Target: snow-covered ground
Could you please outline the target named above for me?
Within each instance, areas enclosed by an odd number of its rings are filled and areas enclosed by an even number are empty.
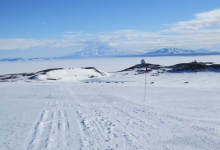
[[[147,74],[147,84],[146,99],[144,102],[144,74],[139,75],[135,75],[131,72],[110,74],[105,77],[73,81],[13,82],[0,83],[0,149],[3,150],[39,150],[43,149],[58,150],[89,149],[122,149],[127,150],[131,149],[156,150],[216,150],[220,149],[220,79],[219,73],[212,72],[190,73],[165,73],[158,76],[151,76],[151,73]],[[140,58],[119,58],[111,60],[98,59],[86,60],[82,64],[75,67],[83,67],[92,66],[105,71],[114,71],[126,68],[139,63]],[[219,63],[215,55],[209,58],[205,57],[192,58],[188,61],[189,57],[183,57],[187,60],[176,57],[169,58],[165,57],[156,57],[151,59],[150,63],[158,63],[162,65],[171,65],[182,62],[189,62],[195,60],[204,59],[201,61],[212,61]],[[43,61],[39,64],[46,64],[39,69],[31,68],[35,71],[52,67],[74,67],[75,64],[59,61],[48,67],[48,62]],[[7,73],[16,73],[19,68],[14,67],[12,70],[9,66]],[[30,72],[30,65],[26,64],[28,67],[26,72]],[[25,70],[20,66],[20,71]],[[11,61],[6,65],[10,66]]]

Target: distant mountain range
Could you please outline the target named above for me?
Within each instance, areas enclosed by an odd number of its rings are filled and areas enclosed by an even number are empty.
[[[142,57],[145,56],[184,56],[203,55],[220,55],[220,52],[212,52],[208,50],[204,49],[193,50],[189,49],[171,48],[165,48],[146,53],[147,52],[125,51],[120,51],[117,49],[110,46],[103,45],[93,49],[88,49],[83,51],[79,51],[66,56],[60,57],[57,58],[59,59],[72,58],[91,57],[128,57],[137,56],[135,57],[142,56]]]
[[[135,56],[142,55],[145,53],[136,52],[132,51],[134,52],[127,52],[121,51],[113,47],[105,45],[101,45],[101,46],[94,48],[87,49],[83,51],[79,51],[62,57],[57,57],[60,58],[64,59],[67,58],[73,58],[90,57],[112,57],[129,56]]]
[[[164,48],[157,50],[152,51],[147,53],[145,52],[141,52],[131,51],[127,52],[125,51],[121,51],[113,47],[105,45],[101,45],[101,46],[94,48],[87,49],[83,51],[79,51],[65,56],[48,58],[16,58],[0,59],[0,61],[21,61],[38,60],[42,60],[59,59],[63,59],[82,58],[101,57],[142,57],[161,56],[187,56],[206,55],[220,55],[220,52],[212,52],[208,50],[204,49],[193,50],[189,49],[171,48]]]
[[[82,51],[80,51],[70,54],[66,56],[60,57],[58,58],[69,58],[84,57],[90,57],[105,56],[116,56],[121,53],[120,52],[118,49],[117,49],[110,46],[104,45],[102,45],[96,48],[93,48]]]
[[[204,49],[200,49],[196,50],[187,49],[171,48],[164,48],[162,49],[161,49],[151,52],[146,53],[145,55],[148,56],[185,56],[200,55],[220,55],[220,52],[212,52],[208,50]]]

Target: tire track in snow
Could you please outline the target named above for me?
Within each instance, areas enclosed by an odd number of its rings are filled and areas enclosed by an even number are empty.
[[[38,150],[45,149],[50,150],[67,148],[70,144],[71,137],[70,134],[70,124],[67,113],[65,109],[63,109],[63,103],[56,101],[54,102],[47,102],[45,108],[42,112],[39,118],[36,122],[28,137],[25,142],[23,148],[23,150]]]
[[[75,111],[76,116],[78,124],[78,129],[80,129],[81,142],[81,149],[149,149],[148,145],[143,145],[142,142],[152,144],[152,137],[154,140],[155,136],[159,136],[154,121],[158,121],[158,119],[150,120],[146,117],[145,118],[141,118],[134,112],[140,110],[143,116],[145,115],[158,116],[151,112],[145,109],[146,110],[141,111],[142,107],[129,102],[122,98],[107,94],[100,91],[96,89],[90,88],[85,92],[85,87],[83,88],[76,87],[70,88],[63,86],[60,91],[70,100],[69,105],[73,111]],[[147,134],[143,134],[144,131]]]

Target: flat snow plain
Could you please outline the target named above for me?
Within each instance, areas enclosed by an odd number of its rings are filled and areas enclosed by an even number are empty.
[[[107,149],[134,150],[132,149],[155,150],[220,150],[220,74],[213,72],[191,73],[167,73],[156,76],[147,75],[147,86],[146,99],[144,102],[144,75],[134,75],[130,71],[127,75],[121,74],[115,74],[105,77],[80,81],[59,81],[41,82],[37,81],[31,82],[16,82],[0,83],[0,149],[3,150],[73,150]],[[7,73],[11,73],[37,71],[54,67],[77,67],[93,66],[105,71],[115,71],[126,68],[139,63],[141,58],[111,58],[105,59],[79,60],[78,66],[75,66],[78,60],[72,60],[73,64],[62,61],[22,62],[13,67],[16,62],[2,62],[0,66],[8,66],[7,70],[1,69]],[[204,56],[202,57],[159,57],[153,57],[149,58],[149,63],[158,63],[162,65],[172,64],[196,60],[201,61],[213,61],[218,63],[218,56]],[[34,63],[38,68],[31,67]]]

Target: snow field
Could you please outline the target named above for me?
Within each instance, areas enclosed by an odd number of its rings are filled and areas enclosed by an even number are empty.
[[[190,150],[213,149],[220,149],[220,122],[219,117],[220,107],[219,94],[220,87],[212,85],[200,87],[194,86],[190,87],[190,83],[180,86],[177,84],[163,84],[164,86],[153,84],[147,84],[147,94],[146,101],[143,103],[143,83],[135,82],[114,83],[96,82],[90,83],[76,82],[74,83],[1,83],[5,88],[0,90],[1,110],[1,134],[0,145],[1,149],[22,149],[26,150],[39,149],[68,149],[81,149],[85,150],[90,149],[133,149],[154,150],[161,149],[180,150],[185,149]],[[173,75],[173,83],[183,82],[180,76]],[[217,78],[214,73],[213,78],[206,79],[210,81]]]
[[[84,73],[79,71],[70,73],[71,74],[52,72],[42,78],[58,78],[62,77],[65,80],[49,81],[16,82],[0,83],[0,149],[3,150],[71,150],[110,149],[131,150],[135,149],[146,150],[220,150],[220,144],[220,80],[219,73],[212,72],[190,73],[165,73],[154,77],[152,72],[147,74],[147,82],[146,101],[144,101],[144,75],[133,75],[136,73],[132,72],[112,74],[105,77],[92,78],[88,78],[88,71],[84,77],[80,78]],[[70,64],[82,67],[93,66],[106,71],[114,71],[124,69],[133,65],[139,63],[140,58],[120,59],[99,61],[95,60],[76,61],[72,60],[68,61],[57,61],[39,62],[46,65],[40,65],[35,62],[25,63],[21,62],[11,69],[14,63],[0,63],[1,71],[9,73],[24,72],[36,71],[44,69],[60,67],[69,68]],[[182,58],[176,57],[174,61],[167,57],[149,58],[149,63],[157,63],[167,65],[172,65],[178,62],[189,62],[195,60],[210,61],[210,59],[217,63],[218,58],[214,56],[210,57],[186,57]],[[73,80],[72,79],[78,72],[78,77]],[[34,69],[34,63],[39,65]]]

